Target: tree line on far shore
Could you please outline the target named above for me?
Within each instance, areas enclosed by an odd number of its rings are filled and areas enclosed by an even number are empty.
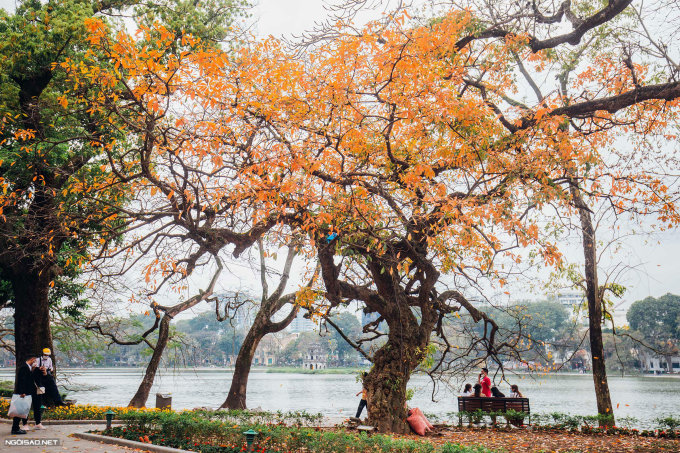
[[[650,297],[633,303],[629,309],[626,326],[616,326],[623,335],[616,335],[610,326],[603,331],[607,368],[613,372],[634,374],[646,371],[644,363],[647,357],[661,358],[666,364],[666,372],[679,373],[680,369],[672,369],[672,357],[680,356],[680,296],[667,294],[658,298]],[[579,319],[578,306],[568,308],[558,301],[549,300],[515,303],[509,313],[521,313],[525,320],[522,326],[533,340],[530,351],[523,356],[527,366],[520,366],[520,372],[530,368],[555,372],[589,371],[589,345],[581,339],[586,328]],[[169,343],[161,365],[169,368],[188,367],[232,367],[250,325],[234,325],[233,320],[217,321],[213,312],[203,312],[192,317],[175,321],[171,330]],[[261,357],[273,357],[273,363],[258,361],[254,365],[302,368],[305,357],[312,349],[322,355],[324,364],[329,368],[363,368],[366,364],[359,354],[333,329],[317,327],[314,331],[296,332],[285,331],[275,335],[261,346],[268,354]],[[146,345],[118,345],[91,331],[76,333],[68,326],[55,325],[54,331],[60,365],[67,367],[145,367],[151,352]],[[345,312],[332,317],[333,322],[355,340],[362,336],[361,324],[355,313]],[[152,317],[139,314],[119,320],[127,335],[134,336],[148,329],[153,323]],[[500,325],[509,330],[517,327],[517,318],[504,312],[496,314]],[[15,357],[6,350],[0,350],[0,363],[9,364]]]

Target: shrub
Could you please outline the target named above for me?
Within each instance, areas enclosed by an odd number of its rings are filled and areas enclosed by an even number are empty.
[[[14,384],[14,382],[10,381],[0,381],[0,397],[10,398],[13,394]]]
[[[668,415],[663,417],[659,417],[654,420],[663,430],[663,428],[671,430],[675,430],[680,427],[680,418],[675,417],[672,415]]]
[[[293,411],[285,412],[279,411],[275,412],[263,411],[237,410],[219,410],[215,411],[207,410],[195,410],[194,413],[198,414],[207,419],[216,419],[239,424],[282,424],[298,426],[316,426],[323,420],[323,415],[319,413],[315,414],[311,414],[305,411]]]

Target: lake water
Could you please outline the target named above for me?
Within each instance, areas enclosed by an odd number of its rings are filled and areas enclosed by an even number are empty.
[[[278,411],[304,410],[311,413],[321,413],[334,422],[354,415],[359,399],[354,395],[362,389],[352,373],[339,375],[271,373],[257,370],[251,373],[248,388],[247,402],[249,408],[260,407],[265,410]],[[610,389],[617,416],[633,416],[639,419],[638,427],[651,427],[655,418],[669,414],[680,416],[680,377],[622,377],[610,376]],[[559,375],[537,377],[519,376],[512,380],[530,400],[532,413],[566,412],[571,414],[590,415],[597,413],[592,375]],[[202,369],[160,370],[147,405],[154,407],[156,392],[172,394],[172,407],[178,410],[204,406],[217,407],[224,401],[230,385],[232,373],[227,369]],[[134,368],[67,369],[62,371],[66,386],[72,385],[81,389],[69,392],[69,398],[74,398],[81,404],[112,405],[126,405],[135,392],[143,374],[143,370]],[[425,412],[444,417],[448,413],[457,411],[455,393],[443,387],[436,397],[436,403],[431,400],[432,383],[424,376],[414,376],[408,385],[415,390],[415,395],[409,405],[419,407]],[[13,369],[0,369],[0,380],[13,378]],[[499,386],[504,393],[509,394],[508,384]],[[91,386],[91,391],[82,389]]]

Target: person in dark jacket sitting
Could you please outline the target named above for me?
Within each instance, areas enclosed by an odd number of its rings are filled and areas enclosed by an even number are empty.
[[[41,423],[41,413],[40,409],[41,403],[40,395],[37,395],[36,373],[41,372],[35,367],[37,359],[35,356],[29,356],[25,364],[21,365],[18,371],[17,378],[15,383],[14,394],[18,394],[21,398],[25,398],[29,394],[32,398],[32,406],[34,413],[34,417],[36,425],[36,429],[45,429]],[[19,425],[21,420],[19,417],[14,417],[11,432],[13,434],[26,434],[25,430],[21,429]],[[24,418],[23,425],[25,426],[28,420]]]

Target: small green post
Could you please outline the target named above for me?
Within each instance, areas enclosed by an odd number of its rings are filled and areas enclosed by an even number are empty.
[[[251,429],[242,433],[246,436],[247,448],[248,446],[248,451],[252,451],[252,445],[254,441],[256,435],[260,434],[259,433]]]
[[[105,412],[106,420],[106,429],[109,430],[112,428],[112,423],[113,417],[115,414],[115,412],[111,410],[107,410],[109,411]]]
[[[41,404],[40,411],[40,415],[42,419],[42,416],[44,412],[44,411],[46,408],[46,406],[42,405]]]

